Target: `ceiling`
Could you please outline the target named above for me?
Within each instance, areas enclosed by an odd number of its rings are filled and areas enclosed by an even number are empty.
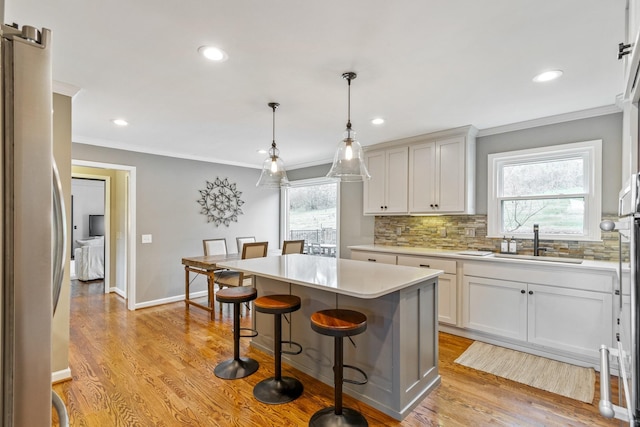
[[[59,88],[80,88],[73,101],[73,142],[254,167],[259,167],[266,156],[256,150],[269,148],[272,140],[272,111],[266,104],[275,101],[281,104],[276,113],[275,139],[287,168],[330,162],[344,130],[347,116],[347,83],[340,75],[348,70],[358,73],[351,90],[351,119],[359,141],[366,145],[467,125],[484,129],[577,111],[613,105],[622,88],[622,62],[617,60],[617,44],[624,39],[624,0],[455,0],[353,0],[349,1],[251,0],[160,0],[117,0],[96,2],[83,0],[5,0],[5,21],[53,29],[53,77]],[[228,60],[219,64],[207,61],[196,50],[203,45],[218,45],[228,53]],[[549,69],[563,69],[564,75],[558,80],[541,84],[532,82],[533,75]],[[110,120],[123,117],[131,124],[117,128]],[[375,127],[370,120],[382,116],[387,122]]]

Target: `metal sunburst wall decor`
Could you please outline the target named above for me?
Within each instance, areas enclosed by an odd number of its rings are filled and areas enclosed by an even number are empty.
[[[238,216],[243,214],[240,207],[245,203],[240,198],[242,192],[238,191],[235,183],[230,183],[227,178],[221,179],[217,177],[214,182],[206,181],[206,189],[199,190],[201,197],[197,202],[202,206],[200,213],[207,217],[207,223],[212,222],[217,226],[223,224],[228,227],[230,223],[238,221]]]

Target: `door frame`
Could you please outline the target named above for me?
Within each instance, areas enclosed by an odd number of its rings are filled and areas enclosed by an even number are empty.
[[[132,311],[135,311],[136,291],[136,167],[133,166],[91,161],[72,159],[72,166],[90,167],[101,169],[107,169],[124,171],[128,172],[129,179],[126,187],[127,213],[125,232],[126,249],[127,253],[126,274],[126,290],[127,308]]]

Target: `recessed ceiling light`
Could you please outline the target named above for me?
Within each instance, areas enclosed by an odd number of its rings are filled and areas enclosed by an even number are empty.
[[[265,149],[260,149],[256,151],[258,152],[256,153],[261,154],[267,154],[268,151]]]
[[[115,125],[120,126],[127,126],[128,124],[128,122],[126,120],[122,119],[113,119],[112,121]]]
[[[386,121],[382,118],[375,118],[371,120],[371,123],[375,125],[380,125],[384,123]]]
[[[557,79],[558,78],[563,75],[563,71],[559,70],[549,70],[551,71],[546,71],[535,76],[533,79],[534,82],[545,82]]]
[[[208,59],[212,61],[221,62],[228,60],[228,55],[222,49],[212,46],[202,46],[198,48],[198,52],[203,56]]]

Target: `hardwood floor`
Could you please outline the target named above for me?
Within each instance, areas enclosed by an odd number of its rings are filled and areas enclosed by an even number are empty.
[[[246,340],[242,340],[241,354],[248,354],[261,363],[258,372],[244,379],[231,381],[218,379],[213,373],[216,363],[232,356],[231,310],[228,306],[216,311],[216,320],[210,321],[208,312],[195,308],[186,311],[182,302],[129,312],[122,299],[114,294],[103,294],[101,284],[76,282],[72,286],[70,349],[70,364],[73,380],[58,384],[53,387],[67,404],[71,426],[306,426],[310,417],[316,411],[333,403],[333,388],[283,364],[283,375],[291,375],[301,380],[305,387],[303,395],[294,402],[282,405],[266,405],[255,400],[252,393],[254,385],[273,374],[273,363],[270,356],[249,348]],[[399,422],[345,395],[345,405],[359,409],[373,426],[618,426],[618,422],[605,419],[598,414],[599,384],[593,404],[582,403],[458,365],[453,362],[473,341],[440,333],[440,370],[443,383],[433,392],[403,421]],[[249,324],[251,316],[243,316],[242,322]]]

